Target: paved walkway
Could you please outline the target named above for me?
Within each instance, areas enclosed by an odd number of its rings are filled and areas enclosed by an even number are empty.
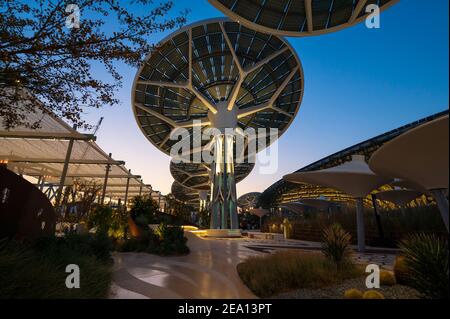
[[[188,245],[191,251],[189,255],[177,257],[160,257],[155,255],[132,253],[115,253],[115,262],[111,298],[150,298],[154,299],[175,298],[185,299],[204,298],[222,298],[227,299],[256,298],[253,294],[241,281],[236,271],[236,265],[244,260],[249,256],[270,253],[279,250],[292,249],[315,250],[321,249],[319,243],[294,240],[270,240],[242,238],[238,239],[203,239],[187,231]],[[388,251],[383,253],[356,253],[353,257],[356,262],[367,264],[374,263],[391,270],[395,257],[395,251]]]
[[[241,245],[241,241],[229,240],[222,240],[202,239],[189,232],[186,234],[191,251],[189,255],[177,257],[161,257],[148,254],[126,253],[119,253],[115,255],[115,267],[113,277],[112,298],[183,298],[222,298],[226,299],[255,298],[253,294],[240,280],[236,271],[236,265],[250,255],[260,254]]]

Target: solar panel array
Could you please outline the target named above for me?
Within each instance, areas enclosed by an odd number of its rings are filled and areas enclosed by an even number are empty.
[[[351,26],[360,22],[366,18],[371,11],[369,5],[377,5],[382,11],[397,2],[399,0],[209,0],[213,5],[234,20],[254,29],[260,31],[278,35],[291,36],[304,36],[321,34],[336,31]]]
[[[202,22],[177,32],[164,41],[149,55],[137,76],[134,89],[133,105],[137,121],[143,132],[154,145],[167,154],[176,142],[170,139],[170,133],[178,127],[186,127],[192,137],[192,120],[208,121],[208,106],[205,101],[213,105],[229,99],[234,86],[238,85],[239,69],[227,42],[228,37],[241,67],[249,70],[266,58],[273,57],[245,77],[239,89],[236,105],[241,112],[245,111],[268,102],[278,89],[282,90],[274,104],[274,108],[268,108],[239,118],[238,126],[244,130],[249,127],[256,128],[277,127],[281,133],[285,131],[297,113],[303,94],[303,75],[300,63],[295,53],[284,40],[278,37],[258,32],[234,22],[222,19],[218,19],[207,22]],[[192,63],[190,68],[190,59],[189,46],[192,38]],[[293,70],[297,70],[286,84],[285,79]],[[192,89],[187,86],[192,78]],[[203,131],[211,125],[202,125]],[[202,141],[205,146],[209,141]]]

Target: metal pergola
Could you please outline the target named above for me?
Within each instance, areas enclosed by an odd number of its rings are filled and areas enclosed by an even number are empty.
[[[133,174],[125,165],[125,161],[115,159],[104,151],[96,143],[94,134],[82,134],[53,114],[41,107],[37,107],[34,113],[26,113],[26,122],[33,123],[39,121],[40,125],[37,129],[31,129],[25,126],[18,126],[12,129],[7,129],[0,117],[0,162],[7,163],[7,168],[24,177],[32,177],[31,181],[35,181],[35,185],[47,195],[50,200],[54,201],[55,206],[60,204],[64,188],[72,186],[77,183],[94,184],[101,187],[101,192],[98,201],[103,204],[106,196],[116,199],[120,199],[126,203],[130,196],[149,194],[153,192],[151,185],[145,184],[139,175]]]

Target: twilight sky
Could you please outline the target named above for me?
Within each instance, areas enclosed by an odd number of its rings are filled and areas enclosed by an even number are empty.
[[[296,119],[279,141],[279,169],[274,175],[259,175],[257,166],[248,178],[237,185],[239,195],[253,191],[262,191],[285,175],[337,151],[405,124],[448,108],[449,90],[449,33],[448,0],[403,0],[381,13],[381,29],[367,29],[364,24],[325,35],[288,39],[297,52],[303,65],[305,80],[304,98]],[[144,181],[165,194],[169,193],[173,180],[169,171],[170,158],[153,146],[143,135],[136,124],[131,107],[131,86],[137,70],[127,66],[120,66],[124,79],[124,87],[117,93],[122,105],[88,112],[84,117],[93,125],[101,116],[105,118],[98,134],[97,143],[107,152],[112,152],[114,158],[125,161],[132,172],[143,176]],[[207,0],[173,0],[176,4],[175,13],[189,6],[191,11],[188,17],[189,24],[200,20],[222,16]],[[152,40],[156,43],[166,35],[161,33]]]

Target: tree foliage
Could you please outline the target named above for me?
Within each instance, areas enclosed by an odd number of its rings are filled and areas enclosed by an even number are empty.
[[[94,205],[95,200],[98,195],[101,191],[102,185],[95,182],[90,182],[79,180],[75,180],[71,187],[66,187],[63,199],[63,201],[66,207],[66,221],[68,217],[72,221],[78,222],[84,219],[91,210]]]
[[[180,27],[186,20],[187,11],[173,13],[173,1],[134,0],[130,1],[110,0],[77,0],[80,20],[79,27],[67,28],[66,21],[73,22],[76,10],[68,5],[75,2],[68,0],[0,0],[0,88],[3,88],[0,103],[0,116],[8,129],[22,124],[29,127],[39,127],[39,121],[31,123],[26,121],[26,115],[35,110],[39,102],[43,103],[44,107],[78,126],[89,127],[80,115],[85,109],[116,105],[120,101],[113,95],[122,84],[122,77],[118,70],[118,65],[124,63],[136,68],[147,53],[157,49],[149,38],[156,33]],[[111,79],[102,77],[99,70],[102,66]]]
[[[145,226],[153,222],[155,216],[158,212],[159,208],[158,203],[149,196],[147,195],[145,196],[137,196],[132,199],[132,206],[130,210],[131,216],[136,223],[140,226]]]
[[[167,197],[166,195],[167,208],[166,208],[169,213],[177,218],[178,220],[183,221],[188,221],[192,218],[190,218],[191,213],[194,209],[189,205],[185,204],[185,203],[178,200],[171,194],[170,193]]]
[[[97,229],[97,233],[107,234],[111,225],[112,222],[113,210],[111,207],[99,205],[98,206],[94,208],[92,212],[89,215],[88,222],[88,226],[89,228],[96,227]]]

